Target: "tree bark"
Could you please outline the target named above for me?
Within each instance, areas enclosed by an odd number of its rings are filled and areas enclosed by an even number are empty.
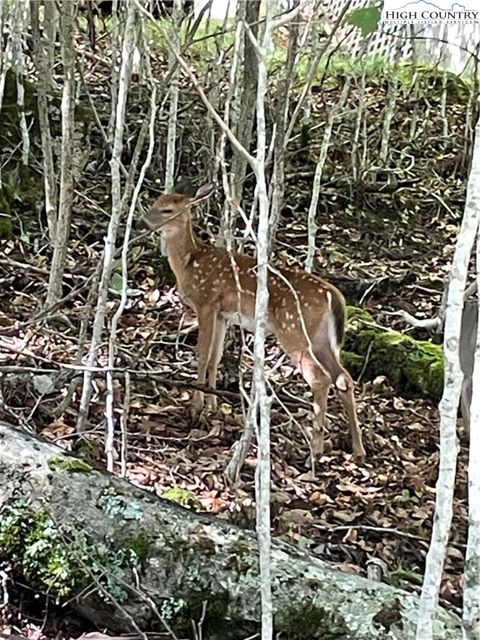
[[[87,359],[88,366],[93,367],[96,361],[104,325],[107,308],[108,292],[116,246],[117,233],[124,210],[121,189],[121,180],[120,171],[127,100],[132,64],[134,41],[134,30],[136,14],[136,9],[134,3],[129,3],[127,9],[127,17],[123,37],[121,65],[119,71],[117,102],[115,109],[115,124],[112,151],[112,157],[110,163],[111,169],[112,211],[105,240],[105,248],[103,258],[103,263],[93,326],[91,343]],[[92,373],[90,369],[84,372],[83,385],[77,428],[79,432],[84,431],[87,425],[89,402],[90,402]]]
[[[254,122],[258,75],[258,68],[256,52],[248,33],[244,30],[244,64],[238,75],[239,96],[235,102],[234,115],[238,118],[237,123],[233,130],[238,139],[245,148],[250,151],[252,139],[252,131]],[[244,184],[248,163],[247,159],[233,147],[231,169],[233,188],[232,197],[242,202]],[[256,38],[258,37],[258,27],[260,4],[259,0],[251,0],[244,5],[238,2],[238,11],[245,11],[245,21],[250,27],[252,35]]]
[[[465,209],[453,259],[447,296],[444,333],[445,383],[439,407],[440,413],[440,450],[439,473],[436,485],[436,500],[431,542],[426,560],[425,574],[421,596],[416,640],[433,640],[435,636],[433,620],[433,610],[437,604],[452,520],[458,446],[456,435],[456,421],[463,378],[463,374],[460,362],[460,347],[462,316],[470,258],[479,227],[480,215],[480,119],[477,123],[471,168],[467,186],[467,195]],[[478,603],[474,604],[472,610],[472,589],[468,589],[466,593],[468,597],[466,604],[468,613],[465,637],[471,640],[479,638],[478,620],[472,620],[472,611],[478,617]],[[475,555],[474,562],[478,563],[479,551],[479,538],[469,531],[469,557]],[[469,565],[466,574],[467,582],[472,588],[479,575],[478,571],[471,572]],[[475,585],[475,600],[478,596],[479,586],[477,581]],[[472,490],[472,478],[469,476],[469,489]],[[475,493],[470,493],[469,498],[475,497]]]
[[[75,4],[67,1],[61,3],[60,22],[60,34],[62,53],[63,71],[63,91],[61,108],[62,120],[62,130],[60,168],[60,189],[57,215],[54,228],[53,249],[45,307],[49,308],[58,303],[62,297],[63,287],[63,278],[67,253],[67,248],[70,232],[74,190],[73,164],[74,150],[74,137],[75,63],[74,25],[76,10]],[[44,139],[44,161],[47,166],[50,161],[49,154],[52,149],[47,149],[49,132],[47,124]],[[45,186],[49,182],[46,177]]]
[[[96,470],[58,447],[0,421],[0,554],[35,587],[49,590],[53,598],[59,593],[70,600],[71,605],[95,624],[119,632],[129,631],[168,630],[172,637],[185,637],[201,619],[203,639],[240,639],[258,631],[260,617],[258,545],[253,532],[244,530],[208,515],[197,514],[100,470]],[[273,541],[271,552],[274,628],[283,637],[321,638],[325,640],[414,640],[418,597],[401,590],[333,569],[326,563],[282,541]],[[437,607],[435,621],[436,637],[446,640],[461,640],[461,622],[457,616]]]
[[[57,11],[55,3],[45,2],[44,7],[42,30],[40,33],[39,3],[35,0],[31,0],[31,22],[35,64],[38,72],[38,89],[37,93],[38,117],[42,149],[43,161],[45,204],[50,243],[53,248],[55,242],[57,219],[57,188],[55,174],[55,165],[53,155],[53,146],[49,112],[49,98],[52,92],[53,52],[55,47]]]

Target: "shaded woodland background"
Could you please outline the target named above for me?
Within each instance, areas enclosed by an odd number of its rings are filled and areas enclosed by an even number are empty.
[[[123,291],[127,300],[114,337],[113,420],[116,431],[109,450],[116,472],[162,496],[246,527],[253,527],[255,447],[251,450],[238,488],[228,488],[222,476],[245,421],[239,386],[250,389],[251,345],[232,330],[218,386],[224,391],[218,413],[193,423],[187,407],[195,374],[195,326],[175,295],[173,278],[156,238],[133,233],[128,256],[128,281],[123,278],[120,254],[128,206],[151,140],[152,153],[134,210],[137,218],[160,192],[187,177],[197,184],[211,179],[218,183],[217,197],[197,217],[202,236],[210,242],[231,243],[248,253],[254,250],[235,202],[255,221],[254,178],[221,134],[191,81],[174,59],[172,48],[187,62],[214,108],[224,117],[247,148],[254,144],[254,53],[247,35],[234,39],[240,18],[261,29],[260,5],[251,0],[235,20],[208,19],[208,5],[201,20],[187,7],[146,7],[157,13],[155,22],[138,9],[133,24],[135,47],[119,161],[123,200],[112,194],[111,157],[115,150],[115,75],[126,27],[127,3],[120,3],[118,17],[101,14],[95,3],[34,3],[2,3],[3,50],[1,74],[0,309],[0,419],[15,423],[103,466],[105,457],[107,383],[103,371],[94,369],[87,427],[78,434],[83,365],[89,349],[104,248],[112,207],[119,206],[115,261],[109,278],[105,325],[97,360],[99,369],[108,363],[109,328]],[[315,271],[341,288],[350,304],[368,310],[382,328],[404,331],[403,322],[388,312],[404,309],[416,315],[434,316],[440,302],[463,209],[478,100],[478,58],[459,76],[423,60],[369,56],[368,37],[356,59],[338,44],[340,29],[357,29],[340,21],[326,30],[322,11],[292,22],[277,35],[270,62],[267,129],[276,134],[267,165],[275,208],[272,229],[272,259],[282,264],[304,266],[308,255]],[[358,467],[350,458],[343,414],[333,397],[329,410],[332,450],[311,473],[302,426],[311,415],[304,385],[273,342],[268,347],[269,380],[279,396],[272,413],[273,519],[276,534],[328,560],[344,571],[367,575],[376,567],[388,583],[419,591],[430,533],[438,457],[437,399],[391,387],[392,371],[369,373],[369,358],[347,360],[357,382],[357,399],[369,457]],[[84,631],[84,622],[58,613],[46,590],[26,591],[20,579],[11,585],[11,605],[4,609],[4,626],[14,624],[38,638]],[[461,447],[452,536],[441,593],[442,602],[458,611],[466,531],[466,448]],[[66,224],[61,288],[52,294],[52,256],[61,226]],[[56,218],[45,204],[45,159],[50,148]],[[429,334],[415,329],[412,337],[429,340]],[[65,127],[65,109],[71,113],[70,134]],[[154,86],[156,115],[152,119]]]

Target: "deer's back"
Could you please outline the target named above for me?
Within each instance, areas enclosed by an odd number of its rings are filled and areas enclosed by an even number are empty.
[[[236,320],[235,315],[241,316],[242,324],[247,330],[253,330],[252,321],[255,313],[256,273],[256,262],[252,257],[220,248],[202,244],[190,254],[183,273],[177,276],[177,284],[179,292],[187,303],[195,310],[204,305],[211,305],[230,319]],[[335,319],[336,327],[340,343],[343,337],[344,311],[344,300],[342,295],[335,287],[318,276],[306,272],[300,269],[278,268],[273,265],[268,277],[269,296],[268,311],[268,329],[277,333],[280,325],[285,329],[296,329],[301,322],[300,315],[309,334],[313,335],[326,311],[330,308]]]

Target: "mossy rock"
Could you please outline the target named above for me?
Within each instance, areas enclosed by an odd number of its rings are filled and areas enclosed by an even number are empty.
[[[353,375],[358,374],[363,369],[365,377],[371,379],[379,375],[386,375],[398,392],[406,396],[428,396],[436,401],[440,400],[443,389],[443,351],[441,347],[428,341],[418,341],[402,333],[385,329],[377,325],[372,317],[366,311],[353,307],[347,307],[348,323],[347,322],[345,363],[351,370]]]
[[[195,494],[189,490],[181,487],[172,487],[163,492],[162,498],[175,502],[185,507],[193,509],[195,511],[201,510],[201,504]]]
[[[293,606],[275,619],[275,625],[280,637],[286,640],[341,640],[348,637],[348,630],[341,616],[334,616],[322,607],[311,602],[307,602],[297,606]]]

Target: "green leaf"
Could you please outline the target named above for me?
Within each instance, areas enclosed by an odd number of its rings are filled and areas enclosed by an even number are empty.
[[[122,294],[123,286],[123,278],[121,274],[115,271],[112,276],[110,282],[109,291],[114,295],[119,296]],[[126,293],[127,297],[138,297],[143,295],[143,290],[126,287]]]
[[[123,279],[121,274],[117,273],[113,273],[110,282],[110,288],[113,292],[117,293],[121,293],[123,286]]]
[[[355,8],[345,16],[345,22],[352,25],[360,28],[364,37],[377,29],[380,19],[383,6],[383,2],[374,6]]]

